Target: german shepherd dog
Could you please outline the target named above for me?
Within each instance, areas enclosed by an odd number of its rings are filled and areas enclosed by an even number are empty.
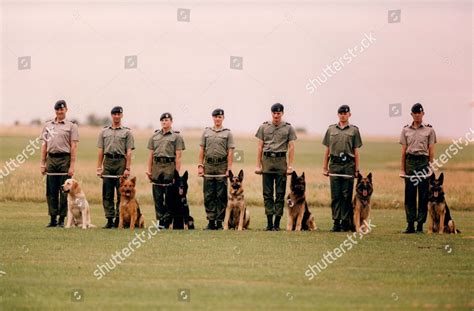
[[[290,191],[291,191],[287,197],[288,212],[287,231],[296,231],[307,230],[311,231],[316,230],[316,226],[313,215],[309,211],[305,196],[306,185],[305,178],[305,173],[303,172],[301,176],[298,177],[297,173],[293,172],[291,176]]]
[[[225,213],[224,225],[223,229],[227,230],[230,228],[239,230],[248,229],[250,218],[249,211],[245,207],[243,188],[242,184],[244,176],[243,170],[240,170],[238,176],[234,176],[231,170],[229,173],[230,189],[229,193],[228,202]]]
[[[166,197],[166,203],[170,216],[169,230],[178,229],[182,229],[186,230],[190,229],[194,229],[194,220],[190,213],[189,206],[187,201],[188,183],[188,170],[181,176],[179,176],[179,172],[175,169],[173,183],[169,187]]]
[[[144,217],[140,210],[139,205],[135,197],[136,193],[135,187],[136,185],[136,176],[130,179],[126,179],[122,177],[120,179],[120,186],[119,190],[121,195],[120,207],[119,222],[118,228],[122,229],[128,226],[131,228],[129,229],[134,231],[135,227],[142,228],[145,226]]]
[[[456,229],[455,223],[450,214],[450,211],[446,202],[445,198],[445,194],[443,189],[444,175],[442,172],[437,180],[434,173],[430,177],[429,185],[428,212],[429,212],[428,227],[428,233],[430,234],[434,232],[437,232],[441,234],[446,233],[451,233],[453,234],[460,233],[460,231]]]
[[[370,217],[371,202],[370,202],[373,191],[372,175],[370,172],[367,177],[363,177],[359,173],[356,185],[356,192],[353,201],[353,223],[356,232],[363,232],[363,228],[369,229],[367,227]]]

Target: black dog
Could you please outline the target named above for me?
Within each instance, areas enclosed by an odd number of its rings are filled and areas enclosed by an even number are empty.
[[[190,212],[186,197],[188,189],[188,173],[186,170],[183,176],[179,176],[179,172],[175,170],[173,182],[169,187],[167,192],[166,201],[166,205],[170,214],[170,220],[169,229],[194,229],[194,220],[192,216],[190,216]]]

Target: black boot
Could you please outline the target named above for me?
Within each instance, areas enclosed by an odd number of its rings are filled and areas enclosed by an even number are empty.
[[[46,227],[48,228],[52,227],[56,227],[57,225],[57,223],[56,216],[51,216],[51,218],[50,222]]]
[[[119,217],[116,217],[114,221],[114,228],[118,228],[119,222]]]
[[[280,231],[280,224],[281,216],[275,216],[275,220],[273,226],[273,231]]]
[[[334,224],[332,229],[329,231],[334,232],[341,232],[342,230],[342,228],[339,220],[334,220]]]
[[[114,218],[112,217],[107,217],[107,223],[104,225],[103,229],[112,229],[114,226],[114,220],[113,222]]]
[[[412,222],[410,222],[405,230],[406,231],[404,231],[401,233],[409,234],[417,232],[415,230],[414,223]]]
[[[216,221],[216,230],[223,230],[223,228],[222,221]]]
[[[207,230],[216,230],[216,227],[215,220],[209,220],[209,222],[206,228],[204,229]]]
[[[63,216],[59,216],[58,227],[59,227],[63,228],[64,226],[64,221],[65,217]]]
[[[353,229],[351,225],[349,220],[343,220],[341,223],[341,231],[348,232],[353,231]]]
[[[423,233],[423,223],[418,222],[417,225],[416,232],[419,233]]]
[[[272,231],[273,229],[273,215],[267,215],[267,226],[265,230],[266,231]]]

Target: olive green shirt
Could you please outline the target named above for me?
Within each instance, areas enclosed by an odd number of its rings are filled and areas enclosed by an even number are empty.
[[[402,130],[400,137],[400,144],[408,146],[405,153],[415,155],[429,155],[429,146],[437,143],[437,140],[435,132],[431,125],[427,124],[421,124],[419,128],[414,128],[413,123],[410,125],[406,125]]]
[[[41,139],[47,143],[47,153],[71,153],[71,142],[75,141],[79,141],[78,125],[68,120],[63,120],[58,122],[54,119],[46,122],[41,135]]]
[[[153,151],[153,155],[156,157],[176,157],[176,151],[185,150],[185,146],[184,141],[179,131],[171,130],[164,134],[162,129],[155,131],[153,135],[149,140],[148,145],[148,149]]]
[[[216,129],[212,127],[206,127],[201,137],[201,141],[200,146],[204,147],[205,157],[216,158],[224,157],[228,155],[228,150],[235,148],[233,136],[230,130],[226,128]]]
[[[118,154],[126,156],[128,149],[135,149],[134,142],[134,138],[130,128],[123,126],[117,127],[119,128],[114,128],[110,125],[104,127],[99,135],[97,145],[98,148],[102,148],[105,154]]]
[[[338,123],[329,126],[324,137],[322,144],[328,147],[330,151],[330,155],[339,157],[343,154],[345,154],[355,158],[354,149],[359,148],[362,146],[362,142],[359,130],[357,126],[348,123],[342,129]]]
[[[296,133],[293,127],[290,123],[282,121],[277,127],[270,121],[265,121],[259,128],[255,136],[259,139],[263,141],[263,152],[286,152],[288,149],[288,143],[297,139]]]

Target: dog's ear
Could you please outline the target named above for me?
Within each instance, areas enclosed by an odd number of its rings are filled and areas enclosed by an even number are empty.
[[[433,171],[432,175],[431,175],[429,180],[430,184],[434,184],[434,183],[436,179],[435,174]]]
[[[368,180],[372,183],[372,173],[370,172],[367,176]]]
[[[303,179],[304,182],[305,180],[305,172],[303,172],[301,176]]]
[[[241,169],[238,175],[238,180],[239,178],[240,182],[242,182],[244,177],[244,171]]]
[[[360,183],[361,182],[363,177],[362,174],[359,173],[357,176],[357,183]]]
[[[174,179],[177,180],[179,179],[177,178],[181,177],[179,175],[179,173],[175,168],[174,173]]]
[[[188,179],[188,171],[186,170],[182,177],[184,178],[182,179],[186,182]]]
[[[136,182],[136,177],[133,177],[131,180],[131,181],[135,186]]]
[[[438,182],[441,186],[443,184],[444,180],[444,173],[441,173],[438,179]]]
[[[232,170],[229,170],[228,176],[230,181],[232,181],[234,176]]]
[[[74,192],[78,191],[79,187],[79,183],[76,180],[72,179],[71,178],[72,183],[72,187],[71,188],[72,192],[76,193]]]
[[[298,177],[296,172],[294,170],[291,175],[291,178],[292,182],[296,181],[297,176]]]

